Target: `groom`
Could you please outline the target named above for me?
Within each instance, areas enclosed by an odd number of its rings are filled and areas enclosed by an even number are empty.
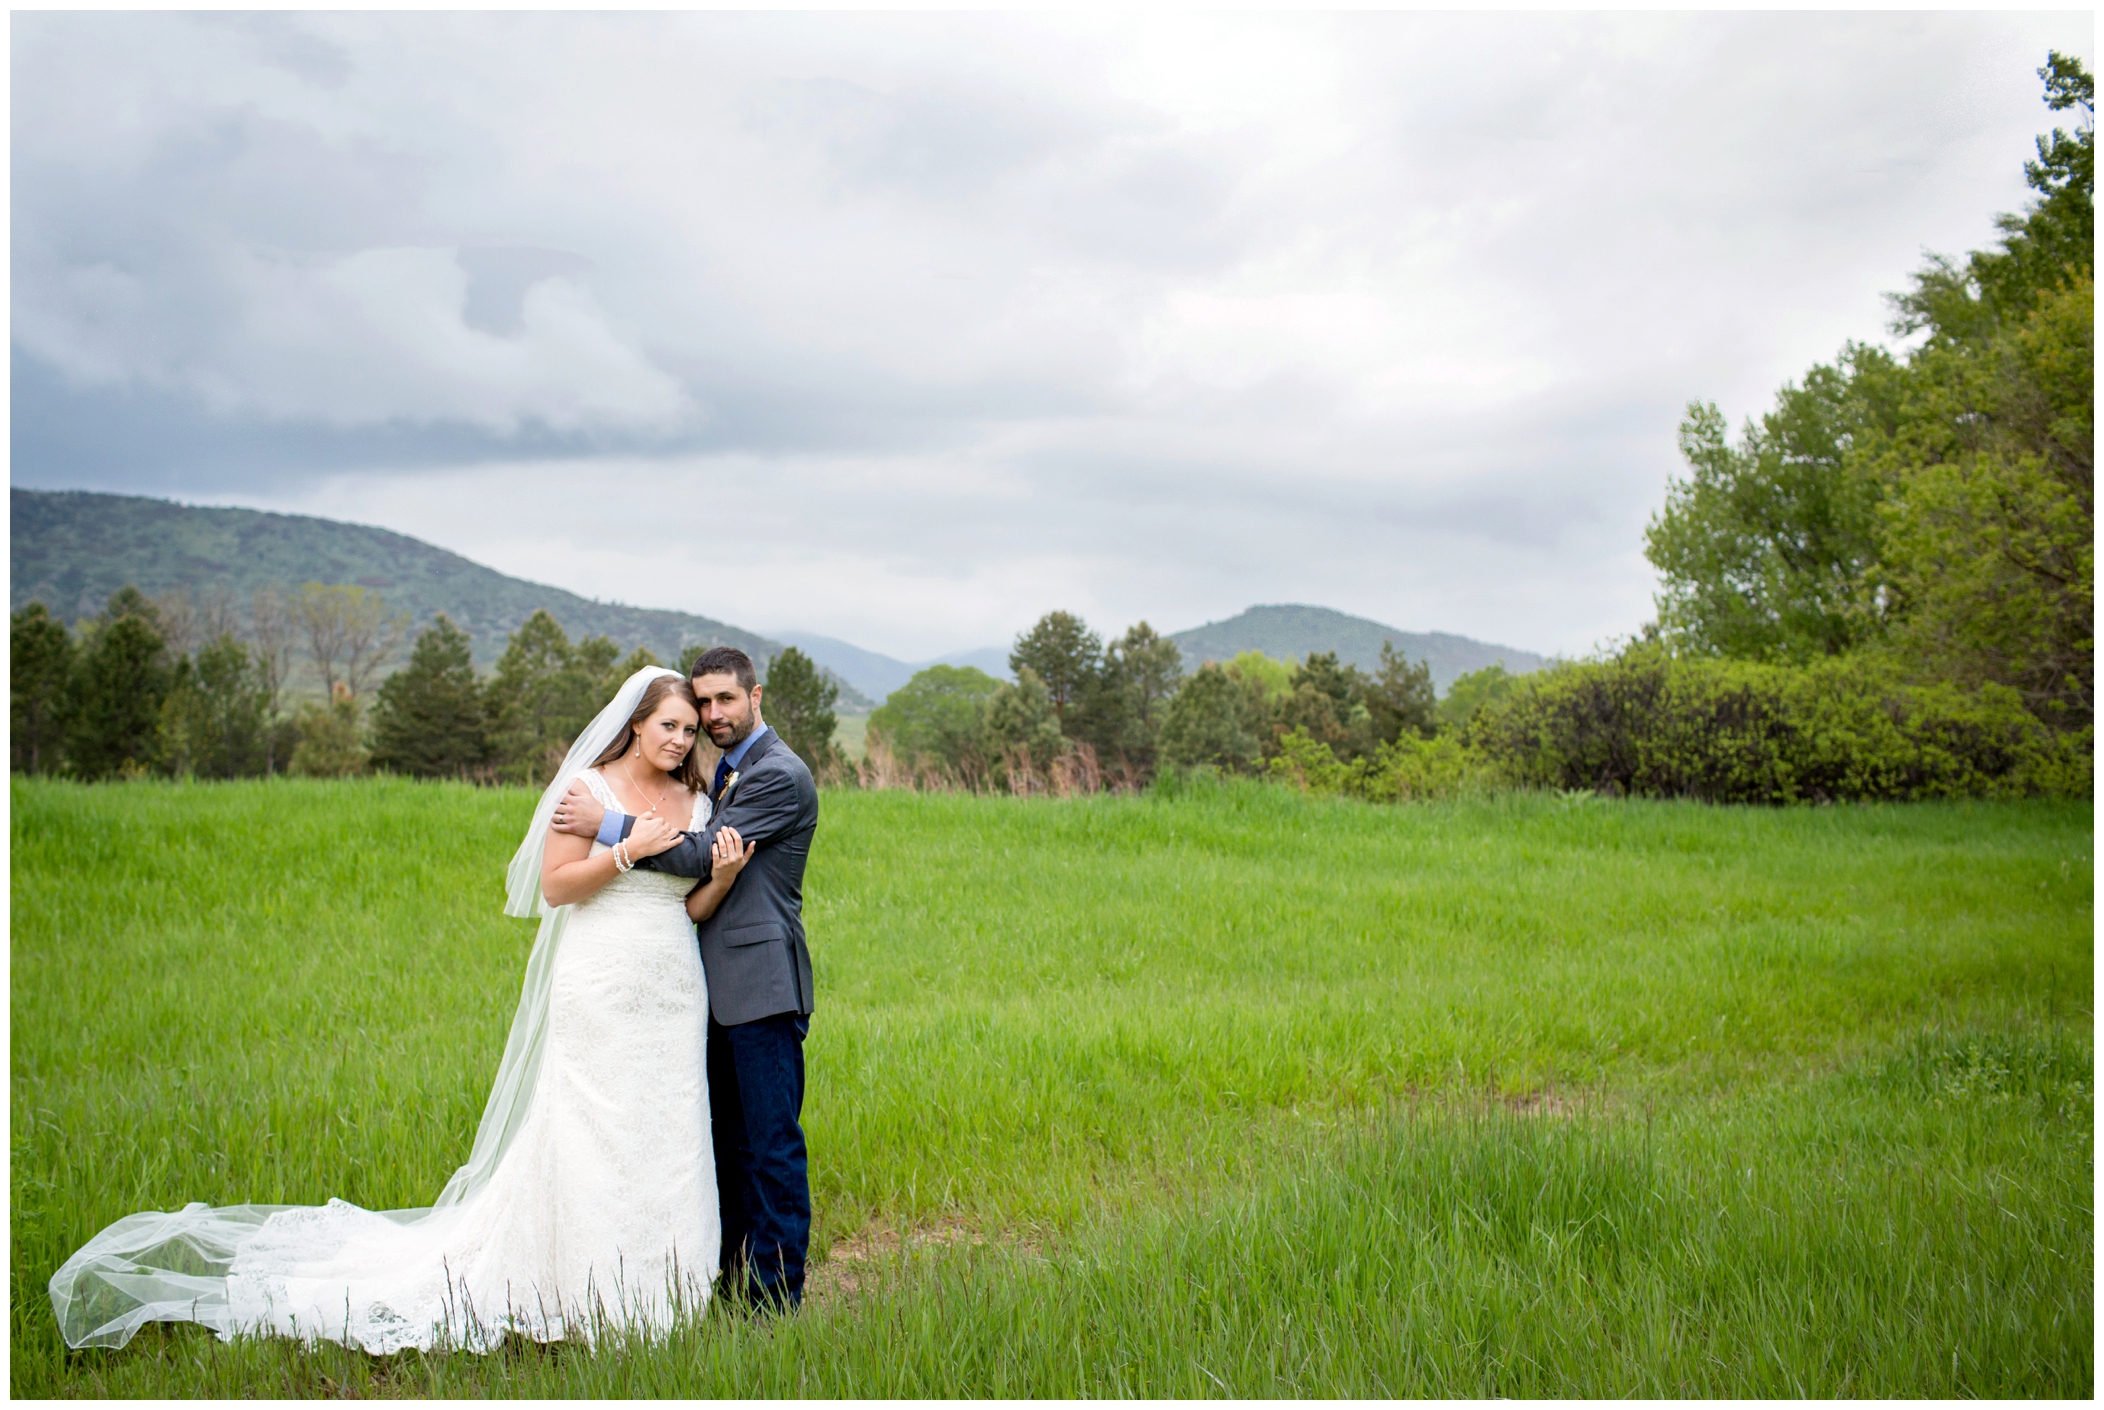
[[[699,941],[710,1001],[706,1058],[722,1227],[723,1289],[762,1308],[793,1309],[801,1302],[811,1214],[805,1141],[799,1124],[805,1084],[802,1049],[813,1007],[812,972],[801,919],[802,877],[818,817],[817,794],[808,767],[761,718],[762,693],[750,657],[733,647],[715,647],[700,656],[690,672],[704,728],[723,753],[710,788],[712,815],[704,832],[685,834],[667,851],[637,863],[670,875],[708,879],[716,831],[729,826],[758,849],[714,914],[699,925]],[[555,813],[555,829],[612,844],[627,836],[634,819],[602,809],[581,782],[573,785]]]

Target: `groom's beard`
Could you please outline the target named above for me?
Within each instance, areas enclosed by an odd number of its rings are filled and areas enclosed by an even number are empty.
[[[755,711],[747,717],[742,726],[731,726],[732,732],[720,737],[711,729],[710,738],[719,750],[726,751],[733,748],[751,735],[759,725],[759,715]]]

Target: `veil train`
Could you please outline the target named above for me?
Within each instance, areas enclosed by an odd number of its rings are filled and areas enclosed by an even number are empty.
[[[280,1215],[276,1253],[310,1207],[248,1204],[218,1207],[193,1202],[180,1210],[139,1212],[111,1223],[68,1259],[49,1282],[49,1293],[61,1333],[69,1347],[122,1347],[148,1321],[194,1321],[210,1327],[224,1339],[240,1330],[227,1285],[239,1259],[258,1244],[271,1221]],[[573,780],[625,730],[646,686],[657,677],[678,674],[660,666],[636,671],[577,738],[543,796],[507,871],[505,915],[540,920],[508,1039],[466,1164],[460,1165],[429,1208],[363,1213],[407,1230],[447,1216],[487,1186],[531,1108],[547,1036],[554,963],[571,907],[549,907],[541,895],[542,854],[554,810]],[[350,1212],[351,1207],[333,1200],[327,1209]]]

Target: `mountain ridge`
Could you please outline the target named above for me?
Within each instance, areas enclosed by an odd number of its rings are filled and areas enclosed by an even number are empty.
[[[242,602],[256,586],[309,582],[357,585],[378,590],[391,608],[410,613],[413,631],[443,611],[471,637],[474,663],[485,670],[503,653],[506,639],[539,607],[549,611],[572,638],[605,634],[627,649],[642,645],[669,662],[691,643],[736,646],[763,664],[788,644],[700,614],[603,602],[555,587],[516,578],[424,541],[385,529],[314,516],[212,506],[193,506],[150,497],[87,491],[46,491],[11,487],[11,610],[38,599],[68,623],[100,611],[110,594],[129,583],[152,597],[176,589],[227,588]],[[868,710],[875,702],[830,670],[841,687],[841,706]]]
[[[1301,663],[1310,652],[1337,651],[1340,661],[1376,671],[1382,642],[1391,642],[1408,657],[1428,662],[1436,689],[1443,693],[1459,675],[1496,663],[1519,675],[1541,668],[1548,660],[1540,654],[1444,632],[1414,633],[1329,608],[1300,604],[1256,605],[1233,617],[1166,635],[1179,646],[1187,670],[1253,649],[1290,663]],[[973,665],[1001,679],[1008,676],[1006,648],[990,646],[919,662],[907,662],[822,634],[786,630],[776,634],[879,702],[921,670],[936,664]]]
[[[915,662],[907,662],[824,634],[800,631],[780,631],[775,634],[783,641],[800,649],[814,661],[855,684],[861,690],[879,702],[922,670],[935,665],[973,666],[997,678],[1009,678],[1006,647],[983,647]]]
[[[1435,688],[1443,694],[1458,676],[1498,663],[1518,675],[1541,669],[1550,659],[1539,654],[1444,632],[1409,632],[1334,609],[1304,604],[1254,605],[1235,616],[1166,635],[1182,650],[1187,670],[1210,660],[1225,661],[1245,650],[1257,650],[1278,659],[1298,664],[1311,651],[1336,651],[1341,662],[1370,672],[1378,668],[1382,643],[1389,642],[1402,654],[1429,664]]]
[[[257,586],[311,581],[372,587],[419,628],[442,610],[471,635],[476,666],[488,669],[534,608],[546,608],[573,638],[604,634],[626,649],[641,644],[668,661],[692,643],[735,645],[762,662],[790,644],[803,651],[841,687],[839,706],[850,713],[870,709],[922,669],[935,664],[970,665],[1005,678],[1007,647],[989,646],[909,663],[818,632],[762,634],[693,613],[604,602],[506,574],[405,534],[316,516],[179,503],[145,496],[11,488],[11,608],[39,599],[69,623],[99,611],[111,593],[128,583],[153,597],[172,590],[224,587],[243,600]],[[1443,693],[1458,675],[1500,661],[1519,674],[1547,664],[1541,655],[1448,633],[1412,633],[1329,608],[1300,604],[1271,604],[1166,635],[1180,647],[1187,669],[1253,649],[1295,663],[1312,651],[1337,651],[1340,660],[1372,671],[1384,640],[1430,665],[1435,686]]]

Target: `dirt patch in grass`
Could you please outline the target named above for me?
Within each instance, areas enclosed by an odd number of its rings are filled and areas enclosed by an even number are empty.
[[[1561,1117],[1573,1114],[1576,1109],[1574,1102],[1565,1095],[1548,1088],[1529,1092],[1509,1095],[1502,1098],[1502,1103],[1506,1110],[1519,1116]]]
[[[1034,1254],[1037,1245],[1027,1239],[996,1235],[956,1218],[943,1218],[932,1222],[902,1226],[875,1222],[832,1244],[823,1259],[812,1264],[806,1272],[805,1300],[821,1308],[851,1301],[915,1253],[942,1250],[983,1248],[994,1245]]]

